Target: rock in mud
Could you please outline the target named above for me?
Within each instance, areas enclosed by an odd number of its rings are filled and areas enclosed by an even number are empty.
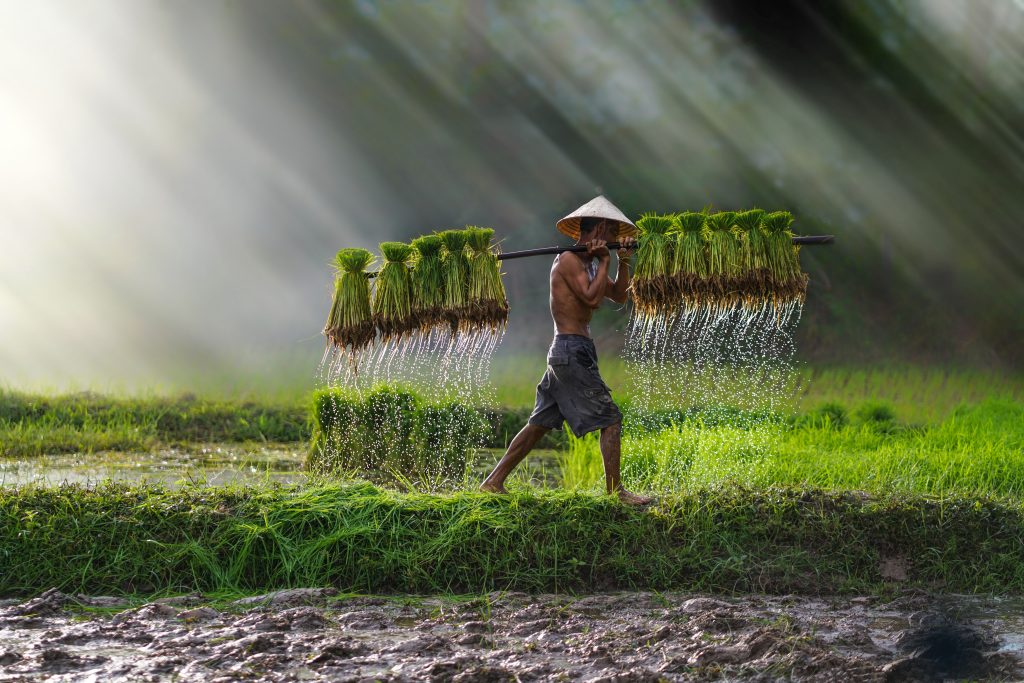
[[[24,603],[8,608],[5,612],[12,616],[49,616],[62,613],[67,605],[74,602],[74,598],[63,593],[55,588],[53,588]]]
[[[171,605],[156,603],[149,603],[140,607],[123,611],[115,615],[111,621],[112,625],[117,626],[133,621],[137,622],[139,621],[160,620],[172,618],[178,615],[179,610]]]
[[[237,600],[231,604],[240,607],[246,607],[263,606],[275,608],[324,605],[332,597],[339,593],[335,588],[300,588],[272,592],[266,594],[248,597]]]
[[[154,600],[153,603],[185,608],[190,607],[194,607],[201,604],[206,598],[200,593],[191,593],[189,594],[165,597]]]
[[[221,615],[218,611],[209,607],[198,607],[193,609],[185,610],[177,614],[177,618],[187,623],[207,621],[216,619]]]

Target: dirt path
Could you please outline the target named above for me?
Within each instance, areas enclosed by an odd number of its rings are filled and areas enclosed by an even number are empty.
[[[200,595],[171,598],[119,611],[118,598],[68,596],[53,590],[29,601],[0,601],[0,681],[61,680],[167,680],[498,681],[573,680],[606,681],[711,680],[903,681],[948,679],[1019,680],[1024,674],[1024,602],[986,598],[908,594],[885,604],[870,598],[815,598],[764,596],[728,598],[682,594],[623,593],[575,597],[497,594],[465,601],[430,598],[337,598],[330,589],[301,589],[241,600],[224,609],[210,608]],[[99,615],[89,607],[109,610]]]

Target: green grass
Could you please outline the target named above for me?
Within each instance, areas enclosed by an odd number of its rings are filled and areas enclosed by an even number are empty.
[[[698,412],[665,431],[626,434],[623,464],[627,486],[655,490],[662,499],[652,510],[635,511],[591,490],[603,473],[598,449],[591,440],[575,441],[563,460],[564,488],[543,491],[513,480],[513,494],[505,498],[464,491],[440,495],[383,490],[366,483],[313,480],[304,486],[192,487],[177,489],[140,485],[0,488],[0,595],[30,594],[53,586],[86,593],[251,592],[298,586],[332,585],[346,591],[440,593],[498,590],[585,591],[614,589],[801,592],[876,592],[891,589],[879,572],[881,559],[906,559],[909,586],[954,592],[1024,593],[1024,405],[1017,380],[974,372],[919,373],[908,368],[863,372],[820,370],[803,412],[744,428],[726,421],[713,424]],[[0,452],[9,455],[72,450],[147,449],[157,442],[261,440],[300,442],[310,438],[309,401],[248,403],[192,398],[117,398],[87,395],[48,398],[3,391],[0,395]],[[508,439],[530,411],[523,406],[492,415],[492,432]],[[996,395],[969,407],[955,404],[974,395]]]
[[[817,593],[838,591],[875,592],[887,590],[879,560],[894,556],[907,559],[909,584],[954,592],[1020,592],[1024,587],[1024,511],[1018,502],[965,495],[939,499],[910,495],[874,498],[804,489],[729,487],[700,489],[667,497],[649,511],[630,510],[610,497],[570,492],[525,492],[504,497],[473,493],[446,495],[400,494],[361,484],[180,490],[135,486],[26,488],[0,491],[0,595],[29,594],[51,587],[94,594],[202,591],[261,591],[287,587],[332,585],[347,591],[437,593],[513,590],[540,591],[646,590],[757,591]]]
[[[767,421],[750,427],[704,424],[698,416],[655,433],[627,432],[623,440],[623,474],[626,486],[642,490],[674,491],[739,482],[758,488],[784,486],[868,491],[876,494],[993,495],[1024,498],[1024,402],[992,398],[974,406],[962,407],[938,424],[923,427],[898,423],[893,410],[883,403],[867,403],[852,416],[834,405],[794,420]],[[570,439],[570,448],[561,458],[564,483],[569,487],[596,488],[603,480],[600,451],[595,435],[582,439]]]
[[[223,397],[98,395],[87,392],[57,397],[0,390],[0,455],[23,456],[47,453],[148,450],[162,445],[201,441],[245,442],[252,441],[298,442],[310,440],[312,423],[308,418],[311,395],[298,393],[243,400]],[[898,421],[913,424],[935,424],[948,417],[958,406],[992,398],[1024,401],[1024,381],[1020,376],[977,370],[923,368],[907,365],[873,369],[845,368],[806,368],[801,371],[802,383],[793,407],[797,413],[813,412],[826,404],[838,404],[851,415],[881,400],[891,407]],[[492,411],[494,428],[485,445],[502,448],[525,423],[533,403],[536,383],[544,372],[544,355],[538,354],[497,361],[492,375],[498,407]],[[625,364],[615,356],[601,358],[602,373],[620,404],[629,407],[629,380]],[[551,448],[565,445],[564,433],[552,432],[541,445]]]
[[[945,418],[960,405],[975,403],[988,398],[1007,398],[1024,402],[1024,375],[986,370],[918,366],[906,364],[880,367],[823,367],[807,366],[799,369],[800,386],[793,405],[795,412],[811,411],[825,402],[840,402],[853,411],[863,402],[884,401],[892,405],[900,420],[914,423],[935,422]],[[529,356],[500,357],[495,360],[491,374],[498,404],[508,406],[533,405],[536,387],[545,369],[544,353]],[[626,363],[618,356],[608,353],[600,356],[601,375],[611,387],[616,401],[626,405],[629,401],[630,380]]]
[[[147,450],[159,445],[187,442],[233,442],[254,441],[293,442],[309,438],[308,405],[304,402],[269,403],[202,399],[186,395],[174,397],[119,398],[85,393],[54,397],[0,391],[0,456],[26,456],[46,453],[89,452],[101,450]]]
[[[312,397],[261,402],[203,398],[186,395],[175,397],[118,397],[83,393],[60,396],[45,396],[0,390],[0,456],[16,457],[65,453],[88,453],[106,450],[129,451],[146,451],[169,445],[216,442],[237,443],[254,441],[287,443],[308,442],[315,436],[317,391]],[[481,445],[490,448],[503,448],[527,421],[531,407],[499,408],[485,411],[490,426]],[[543,448],[563,447],[566,442],[563,433],[553,432],[538,444]]]

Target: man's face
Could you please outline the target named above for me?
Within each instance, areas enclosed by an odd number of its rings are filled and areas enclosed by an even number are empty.
[[[602,240],[607,242],[611,242],[617,240],[618,226],[616,221],[602,220],[594,230],[592,235],[588,241],[593,240]]]

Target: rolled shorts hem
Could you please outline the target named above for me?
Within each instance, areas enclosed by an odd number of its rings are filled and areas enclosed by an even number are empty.
[[[622,423],[622,418],[621,414],[617,416],[610,416],[605,420],[598,421],[593,424],[587,424],[578,431],[563,418],[559,419],[557,424],[547,422],[541,418],[531,416],[528,420],[528,424],[548,429],[562,431],[564,423],[569,428],[568,431],[572,432],[575,437],[580,438],[592,432],[604,429]]]

